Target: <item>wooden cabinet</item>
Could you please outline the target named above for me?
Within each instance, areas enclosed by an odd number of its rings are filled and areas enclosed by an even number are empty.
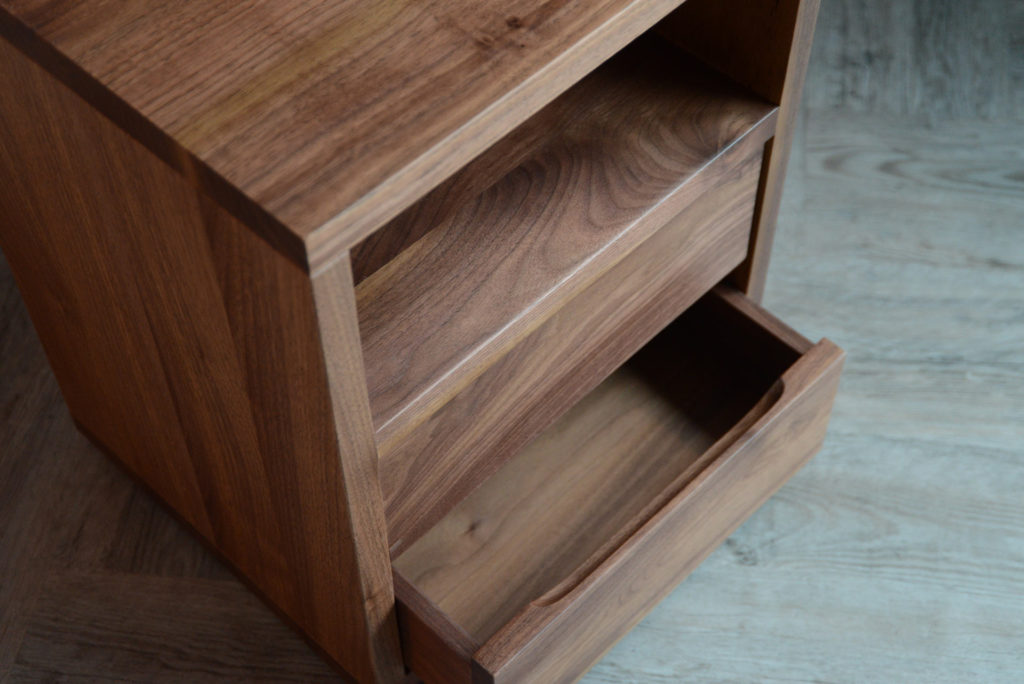
[[[813,345],[758,306],[816,7],[814,0],[726,0],[479,3],[467,0],[294,2],[255,4],[0,0],[0,240],[74,418],[84,433],[136,475],[349,675],[362,682],[399,682],[409,669],[425,681],[569,681],[580,675],[816,451],[823,438],[843,356],[828,340]]]

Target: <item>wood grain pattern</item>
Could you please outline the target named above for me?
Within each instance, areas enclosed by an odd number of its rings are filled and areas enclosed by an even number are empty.
[[[786,171],[820,0],[784,0],[780,2],[763,2],[759,0],[693,0],[683,5],[660,25],[658,31],[711,65],[780,106],[780,117],[776,134],[765,148],[766,161],[748,258],[733,276],[734,282],[756,301],[763,296],[768,265]]]
[[[655,38],[630,47],[513,134],[531,148],[521,164],[470,202],[460,202],[460,208],[356,288],[372,411],[379,441],[390,440],[447,400],[571,297],[716,182],[716,177],[704,171],[732,145],[760,146],[773,131],[772,106],[695,67]],[[678,71],[666,69],[666,64],[678,64]]]
[[[147,151],[5,42],[1,44],[0,92],[21,94],[0,103],[1,129],[20,133],[0,138],[0,167],[5,178],[0,201],[6,220],[0,227],[4,248],[74,418],[148,484],[352,674],[364,680],[396,680],[401,674],[386,548],[379,538],[375,550],[365,540],[384,529],[382,517],[371,530],[354,530],[375,515],[365,462],[375,464],[376,456],[368,424],[335,422],[310,279]],[[330,385],[348,389],[350,407],[363,389],[358,355],[331,360],[347,369],[348,376],[332,372]]]
[[[525,614],[498,634],[475,656],[483,681],[509,682],[548,681],[568,676],[574,677],[600,657],[792,475],[820,448],[838,382],[841,354],[835,346],[815,348],[786,379],[804,394],[780,397],[780,409],[791,413],[789,420],[781,418],[769,428],[761,421],[751,429],[758,432],[742,449],[729,451],[716,466],[686,488],[662,515],[652,519],[638,535],[645,536],[607,560],[589,581],[561,600],[563,611],[538,609]],[[525,641],[525,635],[539,632],[550,637]],[[605,611],[609,602],[615,606],[613,615]],[[555,644],[573,644],[574,648],[563,648]]]
[[[0,681],[22,683],[61,679],[70,681],[221,682],[338,682],[341,678],[318,653],[250,591],[147,491],[91,445],[74,427],[5,260],[0,261],[0,451]]]
[[[5,0],[0,6],[0,31],[179,170],[292,255],[318,268],[377,228],[667,14],[681,0],[603,0],[585,5],[568,1],[518,0],[498,8],[471,0],[383,3],[362,1],[265,3],[206,0],[181,6],[142,0],[112,4],[99,0]]]
[[[397,628],[394,612],[393,584],[382,496],[378,476],[378,459],[364,377],[353,284],[349,262],[345,257],[315,277],[312,286],[319,330],[294,328],[294,320],[281,320],[277,324],[289,331],[307,333],[312,341],[320,341],[330,395],[336,450],[327,435],[288,435],[291,441],[281,444],[280,454],[326,453],[328,458],[303,473],[304,479],[288,485],[288,493],[300,500],[293,503],[302,513],[304,523],[316,531],[316,545],[294,550],[309,564],[304,580],[308,592],[324,602],[320,610],[338,613],[349,620],[362,617],[354,632],[365,637],[375,671],[370,674],[377,681],[399,681],[402,668],[396,653]],[[316,640],[328,646],[336,643],[348,659],[361,654],[348,624],[341,633],[318,635]],[[303,397],[310,392],[308,382],[296,382],[287,396]],[[323,417],[302,415],[295,424],[305,430]],[[268,411],[282,400],[279,387],[273,393]],[[324,483],[338,482],[337,490],[320,493]],[[310,407],[299,401],[300,410],[323,410],[324,406]],[[339,580],[347,586],[345,595],[338,591]],[[275,377],[268,368],[266,378]]]
[[[722,292],[697,305],[469,497],[394,562],[397,572],[475,640],[474,681],[562,681],[579,675],[816,450],[822,440],[843,354],[827,341],[814,347],[732,293]]]
[[[394,573],[396,595],[404,597],[407,609],[398,611],[398,619],[407,667],[411,670],[411,677],[420,682],[461,682],[470,681],[472,674],[470,657],[475,647],[472,637],[460,626],[454,623],[440,608],[412,586],[398,573]]]
[[[392,555],[398,554],[466,494],[628,358],[737,265],[746,254],[761,158],[759,145],[737,146],[703,171],[717,182],[683,211],[584,290],[449,401],[399,438],[380,443],[381,485],[384,491]]]
[[[1018,2],[980,0],[969,7],[958,0],[824,0],[778,227],[765,302],[799,331],[832,336],[849,352],[825,448],[582,678],[585,684],[849,681],[899,681],[1017,683],[1024,666],[1019,645],[1024,628],[1024,503],[1021,499],[1024,398],[1024,303],[1020,157],[1024,88],[1012,85],[1024,72],[1024,16]],[[327,665],[157,504],[75,432],[6,263],[0,258],[0,681],[336,681]]]
[[[364,35],[353,43],[352,25],[328,12],[302,14],[292,26],[289,5],[260,16],[254,28],[244,5],[232,16],[214,4],[175,14],[137,2],[105,14],[87,6],[11,2],[4,6],[0,30],[43,69],[5,44],[4,62],[18,62],[4,93],[26,84],[35,100],[5,109],[12,130],[30,129],[27,139],[4,144],[7,175],[24,171],[23,185],[2,198],[22,233],[4,235],[13,268],[32,294],[28,300],[82,429],[124,459],[275,603],[361,681],[396,681],[401,678],[381,493],[377,480],[374,424],[362,370],[380,368],[373,358],[360,359],[353,286],[345,253],[355,230],[369,231],[453,170],[471,144],[446,149],[429,138],[436,133],[449,146],[453,137],[425,122],[426,139],[391,140],[348,186],[355,192],[346,206],[335,163],[388,127],[350,119],[342,129],[329,103],[362,103],[359,85],[339,94],[336,53],[348,46],[379,67],[380,45]],[[502,196],[504,181],[539,159],[541,168],[567,140],[592,155],[622,134],[606,158],[640,159],[624,169],[584,160],[582,177],[613,181],[583,202],[541,206],[539,226],[568,226],[563,245],[580,245],[582,251],[543,250],[569,263],[545,281],[546,266],[514,275],[511,302],[528,299],[529,316],[482,322],[515,333],[469,352],[484,363],[443,369],[452,393],[627,252],[717,179],[699,170],[730,151],[748,160],[771,133],[773,108],[700,76],[716,97],[693,98],[690,110],[672,89],[647,86],[652,131],[596,114],[576,129],[572,116],[535,119],[560,133],[536,143],[519,165],[486,190]],[[648,4],[632,13],[626,8],[538,68],[573,57],[573,69],[662,10]],[[649,47],[650,38],[597,75],[618,74],[624,92],[599,82],[590,91],[635,100],[643,74],[674,53]],[[528,114],[566,87],[567,68],[530,90],[505,89]],[[523,118],[499,111],[498,122],[456,118],[454,133],[478,139],[499,136]],[[467,234],[436,228],[362,283],[370,294],[388,272],[431,240]],[[178,441],[153,465],[142,456],[150,424]],[[216,53],[201,82],[173,71],[182,48],[197,58],[192,67]],[[500,300],[474,299],[482,305],[464,307],[470,334]],[[554,106],[587,111],[598,98],[569,96]],[[113,45],[139,48],[131,63],[110,60]],[[61,149],[38,168],[31,157],[49,142]],[[43,187],[64,180],[69,191],[52,204]],[[491,243],[484,270],[510,260]],[[443,392],[415,394],[423,410],[444,399]],[[278,31],[293,27],[297,32],[267,41],[264,20]],[[62,239],[72,225],[86,258]],[[320,105],[313,116],[303,98],[312,88]],[[247,58],[255,45],[273,65]],[[593,218],[606,234],[580,232]],[[47,109],[51,121],[31,121],[36,109]],[[602,103],[614,113],[627,112],[610,97]],[[316,37],[297,30],[316,18]],[[489,112],[498,102],[464,100]],[[53,284],[42,280],[57,266],[64,270]],[[649,152],[678,151],[681,163]],[[340,216],[366,225],[327,225]],[[693,117],[680,135],[679,110]],[[460,62],[444,51],[442,70]],[[448,228],[475,203],[445,219]],[[609,207],[591,200],[603,194],[613,198]],[[135,443],[109,445],[131,432]],[[401,110],[392,106],[392,120],[403,123]],[[283,57],[266,47],[288,46]],[[225,71],[216,60],[235,59]]]

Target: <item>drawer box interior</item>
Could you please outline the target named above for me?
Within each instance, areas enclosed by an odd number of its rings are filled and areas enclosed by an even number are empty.
[[[702,299],[452,510],[394,562],[408,662],[427,681],[469,680],[472,667],[483,680],[519,681],[517,673],[532,672],[546,682],[582,672],[809,456],[821,441],[843,354],[826,340],[814,346],[732,290],[719,289]],[[568,613],[577,616],[558,627]]]

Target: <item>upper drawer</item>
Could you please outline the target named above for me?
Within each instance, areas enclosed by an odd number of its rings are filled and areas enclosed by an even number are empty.
[[[379,441],[391,440],[437,408],[579,292],[703,194],[723,182],[774,134],[776,107],[700,65],[655,35],[644,35],[351,252],[358,313],[371,409]]]
[[[409,666],[427,682],[555,682],[576,679],[810,457],[821,445],[844,354],[827,340],[813,345],[734,291],[720,288],[701,300],[456,507],[394,562],[404,653]]]
[[[720,181],[589,285],[438,408],[423,414],[398,434],[378,436],[379,469],[392,555],[398,554],[516,452],[610,374],[668,324],[739,265],[747,253],[762,157],[761,145],[748,149],[740,145],[715,160],[710,171]]]

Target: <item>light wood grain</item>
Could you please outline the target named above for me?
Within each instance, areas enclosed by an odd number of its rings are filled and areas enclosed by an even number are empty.
[[[0,169],[6,181],[0,190],[0,237],[74,419],[172,506],[280,608],[356,676],[364,680],[395,680],[402,675],[378,489],[374,508],[375,455],[359,358],[336,349],[329,381],[320,342],[318,313],[308,275],[276,252],[58,82],[5,43],[0,43],[0,92],[23,94],[0,101],[0,128],[19,134],[0,138]],[[348,395],[347,421],[336,422],[328,387]],[[362,426],[354,416],[361,396],[366,417]],[[354,318],[349,315],[350,338],[357,337]]]
[[[772,134],[772,106],[701,70],[655,37],[630,47],[513,134],[528,151],[517,155],[524,160],[474,200],[460,203],[459,211],[442,212],[439,225],[357,286],[357,299],[372,413],[380,442],[400,434],[448,399],[580,290],[715,183],[725,168],[710,163],[733,145],[759,146]],[[455,178],[452,192],[456,192],[462,181]]]
[[[820,445],[843,354],[827,342],[814,347],[743,301],[726,292],[696,306],[457,507],[394,562],[398,572],[477,642],[474,677],[497,681],[558,681],[578,675],[683,576]]]
[[[321,3],[298,0],[273,4],[206,0],[184,6],[138,0],[112,6],[101,1],[5,0],[0,7],[0,31],[94,104],[293,257],[320,267],[390,218],[668,13],[681,0],[603,0],[598,3],[519,1],[498,8],[469,0],[432,0],[427,3],[346,1]]]
[[[441,407],[398,438],[380,442],[381,482],[386,502],[392,554],[399,553],[465,495],[577,401],[736,266],[746,254],[761,158],[759,144],[736,146],[703,171],[716,183],[673,219],[615,265]]]

